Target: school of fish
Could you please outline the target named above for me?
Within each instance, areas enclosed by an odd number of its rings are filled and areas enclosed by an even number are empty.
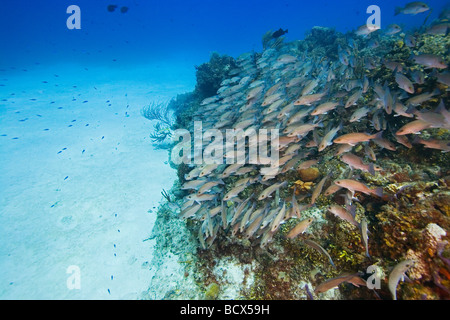
[[[374,175],[383,170],[376,162],[377,151],[396,152],[400,148],[413,148],[418,145],[446,152],[450,151],[450,141],[413,137],[424,130],[450,130],[450,114],[445,105],[448,100],[447,91],[437,88],[436,83],[449,85],[448,60],[431,53],[412,54],[408,61],[393,61],[381,55],[389,50],[380,43],[391,38],[400,39],[413,50],[417,44],[418,33],[409,33],[396,25],[383,30],[371,30],[363,26],[347,36],[347,43],[337,46],[337,59],[300,52],[293,41],[276,48],[268,48],[261,53],[246,53],[237,58],[239,68],[230,71],[230,78],[223,81],[216,95],[204,100],[194,117],[196,121],[202,121],[203,130],[212,129],[241,129],[245,132],[262,129],[278,129],[280,133],[279,142],[279,160],[272,166],[262,159],[259,164],[213,164],[192,166],[181,188],[188,192],[181,209],[180,218],[199,220],[199,241],[203,249],[207,249],[222,231],[235,238],[258,239],[261,247],[267,246],[283,224],[292,219],[299,221],[285,234],[288,239],[296,239],[314,224],[314,218],[304,212],[316,204],[320,196],[330,197],[334,192],[344,192],[346,205],[333,204],[319,209],[334,215],[358,228],[368,257],[370,253],[367,219],[356,221],[353,201],[359,194],[381,198],[385,195],[381,187],[369,186],[358,177],[359,170]],[[290,181],[285,180],[286,173],[324,160],[325,154],[337,157],[351,169],[349,173],[323,172],[308,196],[299,201]],[[426,11],[421,2],[397,9],[396,14],[416,14]],[[370,77],[370,71],[376,68],[384,68],[391,81]],[[304,243],[325,254],[334,267],[332,257],[315,241],[303,238]],[[340,283],[356,277],[345,275],[332,283]],[[245,198],[241,196],[245,190],[258,190]],[[364,155],[352,151],[362,144]],[[291,195],[285,199],[279,196],[282,189]],[[204,143],[203,150],[217,142]],[[391,286],[394,291],[398,281],[397,277]],[[254,143],[249,138],[246,150]],[[432,32],[443,32],[435,26]],[[321,287],[315,290],[322,293],[325,288]],[[422,108],[423,103],[433,108]],[[225,153],[225,158],[233,156]]]

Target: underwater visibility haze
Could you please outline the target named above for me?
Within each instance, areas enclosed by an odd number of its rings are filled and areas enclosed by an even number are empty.
[[[450,298],[450,122],[449,99],[450,1],[339,1],[199,0],[181,1],[97,0],[56,1],[4,0],[0,10],[0,167],[1,173],[0,222],[0,299],[263,300],[445,300]]]

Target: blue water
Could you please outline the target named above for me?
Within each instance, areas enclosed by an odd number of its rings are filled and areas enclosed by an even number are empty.
[[[176,177],[176,172],[167,165],[167,152],[152,149],[148,135],[153,126],[139,114],[142,107],[155,100],[167,100],[195,88],[195,66],[208,61],[211,53],[216,52],[236,57],[245,52],[262,50],[261,38],[268,30],[289,29],[286,41],[302,39],[313,26],[332,27],[343,33],[353,30],[367,22],[367,6],[375,4],[381,8],[381,29],[395,22],[406,30],[421,27],[428,14],[394,16],[395,7],[404,5],[409,1],[323,0],[306,1],[230,0],[110,0],[2,0],[0,7],[0,180],[0,299],[135,299],[146,289],[153,274],[141,267],[151,261],[151,245],[141,240],[149,236],[155,217],[146,212],[157,207],[162,188],[170,189]],[[82,274],[82,291],[67,290],[68,266],[80,266]],[[68,30],[66,8],[76,4],[81,10],[81,30]],[[449,1],[427,0],[427,4],[433,8],[427,23],[436,19],[443,8],[450,6]],[[114,12],[108,12],[107,7],[110,3],[119,6]],[[122,6],[130,8],[126,13],[119,12]]]
[[[0,66],[20,65],[24,63],[64,61],[75,61],[94,64],[108,64],[113,58],[125,63],[137,63],[147,61],[176,61],[188,64],[199,64],[208,59],[211,52],[215,51],[233,56],[253,50],[261,51],[261,37],[267,30],[288,29],[287,41],[302,39],[307,31],[314,26],[335,27],[338,31],[345,32],[352,30],[365,23],[368,16],[366,10],[369,5],[376,4],[381,8],[381,23],[382,29],[394,22],[407,28],[420,27],[428,13],[424,13],[417,16],[401,15],[394,17],[395,6],[404,6],[408,1],[339,1],[317,0],[313,1],[223,0],[156,1],[152,0],[145,1],[129,0],[113,1],[97,0],[57,1],[3,0],[0,14],[0,34],[2,41],[2,49],[0,53]],[[66,8],[74,3],[81,8],[81,30],[67,30],[66,25]],[[435,19],[449,1],[431,0],[426,2],[434,9],[428,21]],[[117,4],[119,8],[114,12],[107,12],[106,7],[110,4]],[[129,11],[123,15],[118,11],[121,6],[129,6]]]

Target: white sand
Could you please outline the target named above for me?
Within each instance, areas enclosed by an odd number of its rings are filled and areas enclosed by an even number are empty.
[[[0,299],[136,299],[149,285],[152,275],[148,265],[152,258],[152,241],[144,241],[151,233],[162,189],[170,189],[177,174],[167,163],[168,151],[153,149],[149,135],[154,125],[140,115],[141,108],[153,100],[166,100],[193,89],[195,79],[192,70],[180,67],[148,66],[118,69],[98,69],[61,65],[52,67],[34,66],[24,71],[17,71],[12,76],[9,70],[0,72],[0,101],[0,118],[0,136],[0,153],[0,185],[2,195],[0,199]],[[80,272],[81,288],[70,290],[67,286],[67,268],[72,265],[79,266]]]

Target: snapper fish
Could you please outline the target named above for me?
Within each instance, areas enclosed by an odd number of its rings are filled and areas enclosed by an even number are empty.
[[[389,276],[388,286],[390,291],[392,295],[393,300],[397,300],[397,296],[396,293],[398,284],[401,279],[403,281],[406,272],[415,265],[415,261],[413,260],[408,259],[397,264],[391,272]]]
[[[448,86],[450,86],[450,74],[448,73],[436,73],[435,75],[437,79],[437,81]]]
[[[319,183],[316,186],[312,194],[311,199],[311,203],[309,204],[313,205],[321,193],[324,185],[327,179],[328,179],[328,175],[324,177],[323,177]]]
[[[426,34],[435,35],[447,35],[448,33],[449,28],[450,24],[448,23],[440,23],[430,27],[426,30]]]
[[[366,284],[365,280],[361,278],[358,274],[344,274],[337,277],[327,280],[316,287],[314,291],[316,294],[325,292],[333,288],[337,287],[342,283],[347,282],[352,284],[357,287],[362,286],[366,286]]]
[[[431,68],[444,69],[448,67],[443,58],[434,54],[419,54],[421,55],[413,56],[412,58],[416,63],[421,65],[425,67],[426,68]]]
[[[381,171],[382,169],[372,163],[368,164],[365,164],[361,158],[351,153],[344,153],[346,154],[342,155],[341,160],[342,161],[347,164],[350,168],[354,169],[358,169],[363,171],[368,172],[373,175],[375,174],[375,171]]]
[[[411,48],[416,46],[416,39],[411,35],[406,35],[404,38],[404,43],[406,46]]]
[[[283,64],[287,64],[292,63],[298,61],[298,59],[294,56],[287,54],[285,54],[278,57],[277,61],[283,63]]]
[[[345,220],[353,225],[357,227],[359,227],[359,223],[355,220],[354,215],[354,209],[348,210],[338,205],[332,205],[328,207],[328,211],[341,219]]]
[[[311,217],[306,219],[305,219],[300,222],[287,234],[287,238],[292,239],[293,239],[304,232],[314,220],[315,219]]]
[[[379,187],[375,189],[371,189],[364,184],[358,181],[350,179],[339,179],[341,180],[336,180],[334,183],[353,192],[357,191],[369,195],[375,195],[381,198],[383,195],[383,188]]]
[[[301,92],[301,96],[304,96],[309,94],[316,88],[319,83],[318,79],[313,79],[315,80],[309,80],[305,86],[302,90]]]
[[[247,186],[247,184],[245,184],[235,187],[228,192],[227,192],[223,198],[224,201],[226,201],[238,196]]]
[[[366,37],[373,32],[374,32],[380,29],[380,27],[374,24],[365,24],[361,26],[355,31],[355,33],[356,35]]]
[[[349,122],[351,123],[359,121],[359,120],[367,115],[370,110],[367,106],[366,106],[359,108],[356,110],[354,112],[351,116]]]
[[[312,124],[310,123],[305,123],[307,124],[303,124],[296,126],[295,126],[291,129],[293,130],[286,135],[289,137],[302,136],[304,137],[305,136],[311,131],[318,127],[323,126],[323,124],[321,123]]]
[[[272,193],[280,188],[285,186],[287,185],[287,181],[283,181],[285,182],[277,183],[279,184],[276,183],[270,186],[261,192],[259,196],[258,195],[258,200],[260,200],[267,199]]]
[[[342,129],[342,124],[341,124],[335,128],[331,129],[330,131],[326,133],[322,140],[319,144],[318,149],[319,152],[323,151],[326,147],[330,146],[333,142],[332,141],[336,135],[338,131]]]
[[[415,92],[414,87],[412,83],[407,77],[402,74],[397,72],[395,75],[395,79],[399,87],[400,88],[409,93],[412,94]]]
[[[360,229],[363,243],[364,243],[365,250],[366,256],[370,258],[369,251],[368,240],[369,242],[368,232],[369,234],[368,227],[367,219],[364,217],[363,217],[360,225]]]
[[[317,243],[311,240],[306,239],[305,238],[304,243],[313,248],[319,252],[325,255],[326,255],[329,260],[331,265],[336,269],[336,267],[331,257],[325,249]]]
[[[413,113],[418,120],[422,120],[427,122],[430,124],[430,128],[439,128],[450,129],[450,113],[446,110],[444,105],[442,101],[434,111],[429,111],[419,112],[418,110],[414,110]]]
[[[430,127],[432,125],[431,124],[425,121],[421,120],[415,120],[413,121],[408,123],[401,127],[395,134],[396,135],[401,136],[399,135],[414,134],[418,133],[421,131]]]
[[[333,140],[335,141],[332,142],[339,144],[347,144],[353,146],[357,144],[357,143],[364,142],[374,139],[379,138],[381,138],[383,131],[381,131],[377,133],[372,135],[365,133],[353,133],[345,134]]]
[[[325,102],[317,106],[311,113],[312,116],[316,116],[320,114],[327,114],[327,112],[334,110],[339,104],[339,102],[335,102],[329,101],[331,102]]]
[[[416,1],[406,4],[404,8],[400,7],[396,7],[394,15],[404,14],[415,15],[428,11],[431,8],[426,4],[422,2]]]
[[[322,92],[324,93],[319,93],[306,95],[302,96],[296,100],[295,99],[294,105],[305,105],[309,106],[315,102],[316,102],[322,99],[326,94],[326,92]]]
[[[405,105],[410,106],[408,105],[417,106],[421,104],[426,101],[430,100],[433,96],[437,95],[440,93],[438,89],[435,89],[433,92],[429,93],[424,93],[417,95],[414,96],[408,99],[405,103]]]
[[[391,24],[391,26],[390,24],[385,32],[386,35],[393,35],[397,33],[401,32],[401,29],[402,30],[400,26],[396,24]]]
[[[350,106],[355,105],[360,98],[361,98],[362,94],[362,90],[358,90],[353,94],[351,95],[345,104],[345,108],[349,108]]]
[[[412,148],[412,145],[406,136],[402,135],[394,135],[395,138],[397,142],[408,148]]]
[[[418,137],[416,137],[413,141],[413,143],[425,145],[423,146],[426,148],[441,150],[446,153],[450,151],[450,142],[449,140],[445,140],[431,139],[425,140]]]
[[[424,84],[425,80],[425,74],[419,70],[416,70],[411,72],[411,77],[414,82],[418,84]]]

